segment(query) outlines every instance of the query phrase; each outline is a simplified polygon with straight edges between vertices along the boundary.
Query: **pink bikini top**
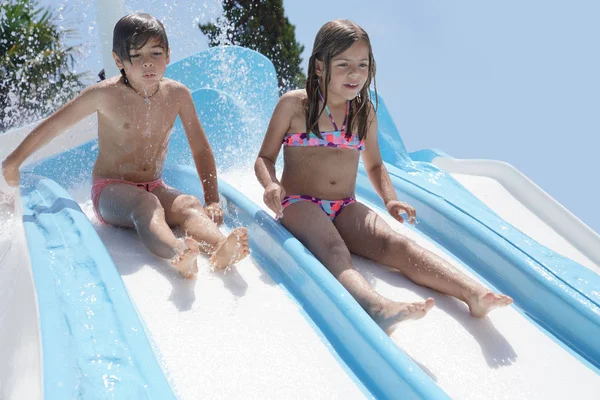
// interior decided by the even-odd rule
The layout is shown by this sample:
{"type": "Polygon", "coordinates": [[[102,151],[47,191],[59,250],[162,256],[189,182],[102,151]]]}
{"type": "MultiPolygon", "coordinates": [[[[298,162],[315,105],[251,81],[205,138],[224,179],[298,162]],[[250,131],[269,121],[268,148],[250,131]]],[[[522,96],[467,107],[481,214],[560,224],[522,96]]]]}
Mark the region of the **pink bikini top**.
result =
{"type": "Polygon", "coordinates": [[[324,107],[333,124],[335,131],[327,132],[321,132],[322,138],[317,137],[314,133],[310,132],[287,133],[282,142],[284,146],[290,146],[294,147],[307,146],[324,147],[345,148],[363,150],[364,146],[364,140],[359,140],[358,135],[346,132],[346,124],[348,117],[350,103],[348,100],[346,110],[346,115],[340,130],[337,126],[327,105],[324,107]]]}

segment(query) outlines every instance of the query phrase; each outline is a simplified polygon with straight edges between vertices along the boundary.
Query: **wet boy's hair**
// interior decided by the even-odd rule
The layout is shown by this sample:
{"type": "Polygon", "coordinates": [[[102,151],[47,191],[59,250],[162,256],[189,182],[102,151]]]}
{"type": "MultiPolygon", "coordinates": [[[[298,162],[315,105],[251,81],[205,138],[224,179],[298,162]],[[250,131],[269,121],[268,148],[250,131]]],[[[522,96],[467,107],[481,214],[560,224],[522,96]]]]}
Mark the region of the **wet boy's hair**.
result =
{"type": "Polygon", "coordinates": [[[359,93],[361,97],[350,100],[350,110],[347,123],[348,131],[352,133],[358,132],[359,140],[366,139],[371,108],[370,84],[372,80],[374,84],[376,103],[377,105],[377,94],[375,82],[375,62],[369,37],[365,30],[350,20],[334,20],[323,25],[317,34],[314,42],[312,54],[309,61],[306,85],[307,100],[305,104],[306,112],[306,122],[307,130],[321,137],[318,122],[321,115],[324,111],[325,105],[319,110],[319,78],[316,73],[316,60],[322,61],[324,67],[323,82],[324,90],[322,94],[326,104],[328,96],[327,88],[331,75],[331,60],[345,51],[358,41],[363,41],[367,44],[369,51],[369,70],[367,80],[359,93]]]}
{"type": "MultiPolygon", "coordinates": [[[[131,62],[130,53],[131,49],[140,49],[150,40],[155,38],[159,40],[160,44],[168,54],[169,46],[166,31],[162,23],[154,17],[146,13],[134,13],[126,16],[120,19],[114,27],[113,36],[113,47],[112,51],[119,57],[122,62],[131,62]]],[[[127,79],[123,71],[121,71],[126,81],[127,79]]]]}

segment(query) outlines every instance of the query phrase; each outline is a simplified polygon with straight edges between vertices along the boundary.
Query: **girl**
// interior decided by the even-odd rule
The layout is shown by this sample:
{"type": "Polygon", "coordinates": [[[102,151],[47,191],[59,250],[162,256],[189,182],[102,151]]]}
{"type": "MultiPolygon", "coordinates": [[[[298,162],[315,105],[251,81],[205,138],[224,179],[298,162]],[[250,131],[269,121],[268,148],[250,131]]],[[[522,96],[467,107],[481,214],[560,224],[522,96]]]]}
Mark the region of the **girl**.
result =
{"type": "Polygon", "coordinates": [[[19,168],[27,157],[71,126],[92,113],[98,114],[98,156],[92,172],[93,180],[91,195],[94,210],[100,222],[122,227],[135,228],[145,245],[157,256],[171,260],[172,265],[186,277],[192,277],[197,272],[196,257],[200,251],[210,255],[211,264],[219,269],[238,261],[249,254],[247,230],[239,227],[226,237],[219,231],[217,224],[222,222],[222,211],[219,205],[215,162],[209,143],[197,116],[194,104],[188,89],[180,83],[163,78],[170,56],[168,40],[162,23],[148,14],[133,14],[124,17],[115,25],[113,39],[113,57],[122,75],[90,86],[34,129],[2,163],[3,174],[9,185],[18,186],[20,178],[19,168]],[[161,179],[171,128],[179,114],[204,188],[205,206],[196,198],[168,186],[161,179]],[[177,238],[170,229],[178,226],[189,236],[184,239],[177,238]]]}
{"type": "Polygon", "coordinates": [[[375,63],[368,35],[362,28],[347,19],[327,22],[317,34],[309,64],[305,90],[290,91],[282,96],[275,109],[255,165],[257,178],[265,189],[264,202],[274,212],[284,226],[304,244],[331,272],[380,326],[389,333],[400,320],[423,317],[435,305],[432,297],[423,302],[407,303],[394,302],[378,294],[352,266],[351,253],[368,258],[397,270],[416,283],[455,297],[465,302],[473,316],[483,317],[493,308],[509,305],[512,301],[510,297],[494,293],[460,272],[444,260],[391,229],[376,213],[354,199],[354,193],[360,154],[371,182],[392,216],[403,223],[401,214],[405,212],[413,225],[417,214],[409,204],[399,201],[379,152],[377,116],[370,100],[370,84],[375,75],[375,63]],[[277,179],[274,166],[282,144],[284,148],[284,166],[281,181],[277,179]]]}

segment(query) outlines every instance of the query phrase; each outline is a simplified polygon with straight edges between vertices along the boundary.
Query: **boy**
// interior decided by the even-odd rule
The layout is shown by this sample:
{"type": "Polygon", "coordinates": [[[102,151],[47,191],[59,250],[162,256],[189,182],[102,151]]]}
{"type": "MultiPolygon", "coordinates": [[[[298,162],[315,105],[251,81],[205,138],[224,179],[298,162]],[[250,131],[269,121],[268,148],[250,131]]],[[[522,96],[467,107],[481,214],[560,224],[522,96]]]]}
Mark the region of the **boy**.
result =
{"type": "Polygon", "coordinates": [[[90,86],[34,129],[2,163],[4,177],[11,186],[18,186],[20,177],[19,168],[26,158],[77,122],[94,112],[98,113],[98,156],[93,169],[92,202],[98,221],[121,227],[135,228],[147,248],[159,257],[170,259],[173,266],[186,277],[193,277],[197,271],[196,258],[200,251],[210,256],[210,263],[217,268],[225,268],[250,254],[246,228],[237,228],[227,238],[217,229],[223,217],[219,202],[215,162],[209,143],[198,118],[189,90],[178,82],[163,78],[171,56],[168,41],[163,24],[148,14],[132,14],[122,18],[115,26],[113,38],[113,57],[122,75],[90,86]],[[168,147],[170,132],[177,115],[180,116],[204,190],[205,206],[196,197],[184,194],[166,185],[161,178],[168,147]],[[183,239],[176,238],[170,228],[178,226],[188,235],[183,239]]]}

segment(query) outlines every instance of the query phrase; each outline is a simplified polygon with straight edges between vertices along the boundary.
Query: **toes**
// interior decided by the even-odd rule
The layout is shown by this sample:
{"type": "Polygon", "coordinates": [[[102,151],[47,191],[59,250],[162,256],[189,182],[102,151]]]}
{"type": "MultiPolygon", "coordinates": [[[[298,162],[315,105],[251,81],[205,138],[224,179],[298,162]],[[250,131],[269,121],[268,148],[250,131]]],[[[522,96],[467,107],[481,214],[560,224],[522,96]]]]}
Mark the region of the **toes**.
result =
{"type": "Polygon", "coordinates": [[[514,301],[511,297],[504,295],[493,293],[489,294],[487,294],[483,297],[484,301],[490,305],[505,306],[510,304],[514,301]]]}
{"type": "Polygon", "coordinates": [[[423,302],[415,303],[418,310],[419,311],[427,312],[432,308],[434,304],[434,300],[432,298],[428,298],[427,300],[423,302]]]}
{"type": "Polygon", "coordinates": [[[435,305],[435,301],[434,299],[430,297],[431,298],[426,299],[425,303],[426,307],[426,310],[430,310],[435,305]]]}
{"type": "Polygon", "coordinates": [[[187,246],[189,250],[197,250],[199,246],[199,243],[192,238],[191,237],[187,237],[183,239],[186,246],[187,246]]]}

